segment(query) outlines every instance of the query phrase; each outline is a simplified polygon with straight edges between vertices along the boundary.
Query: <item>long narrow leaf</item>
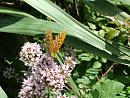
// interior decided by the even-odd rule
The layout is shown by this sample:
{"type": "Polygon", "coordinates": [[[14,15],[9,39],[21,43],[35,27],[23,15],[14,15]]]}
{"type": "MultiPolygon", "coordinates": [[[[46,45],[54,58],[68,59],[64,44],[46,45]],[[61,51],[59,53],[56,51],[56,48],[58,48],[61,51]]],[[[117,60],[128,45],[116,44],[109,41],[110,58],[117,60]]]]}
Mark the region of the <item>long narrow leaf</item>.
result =
{"type": "Polygon", "coordinates": [[[33,36],[38,34],[42,34],[46,31],[50,29],[57,33],[58,32],[62,29],[64,29],[63,26],[60,25],[54,22],[52,22],[44,20],[38,19],[34,19],[26,17],[22,18],[11,16],[5,15],[3,16],[4,17],[0,16],[0,32],[3,32],[14,33],[28,35],[33,35],[33,36]]]}
{"type": "Polygon", "coordinates": [[[7,14],[15,15],[20,16],[25,16],[23,17],[27,16],[25,17],[35,18],[35,17],[31,15],[26,13],[19,10],[14,9],[12,8],[4,7],[0,6],[0,13],[7,14]]]}

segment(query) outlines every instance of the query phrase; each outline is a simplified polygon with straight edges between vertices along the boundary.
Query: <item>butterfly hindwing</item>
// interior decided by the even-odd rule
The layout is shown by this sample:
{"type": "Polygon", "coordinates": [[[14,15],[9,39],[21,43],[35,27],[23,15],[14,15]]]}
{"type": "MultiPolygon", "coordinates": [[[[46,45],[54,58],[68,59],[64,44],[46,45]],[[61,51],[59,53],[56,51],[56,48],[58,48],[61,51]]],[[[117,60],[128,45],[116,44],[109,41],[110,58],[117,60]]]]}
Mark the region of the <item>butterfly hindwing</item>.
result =
{"type": "Polygon", "coordinates": [[[63,43],[64,40],[66,35],[66,32],[60,32],[56,37],[56,38],[53,42],[53,50],[55,54],[60,48],[63,43]]]}

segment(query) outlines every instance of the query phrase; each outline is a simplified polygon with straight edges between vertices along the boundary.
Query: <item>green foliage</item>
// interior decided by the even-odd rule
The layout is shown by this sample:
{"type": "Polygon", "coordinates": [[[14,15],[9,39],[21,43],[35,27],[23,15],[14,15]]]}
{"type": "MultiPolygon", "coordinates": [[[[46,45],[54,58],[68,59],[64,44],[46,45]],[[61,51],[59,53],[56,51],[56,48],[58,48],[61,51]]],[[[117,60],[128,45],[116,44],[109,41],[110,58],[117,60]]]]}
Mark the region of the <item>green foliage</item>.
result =
{"type": "MultiPolygon", "coordinates": [[[[30,4],[35,8],[41,12],[49,17],[50,17],[56,21],[57,22],[64,26],[59,29],[64,28],[68,31],[67,34],[69,36],[73,38],[69,38],[65,40],[69,41],[67,42],[76,48],[83,49],[102,57],[107,57],[107,59],[113,60],[120,63],[124,64],[129,65],[129,53],[128,53],[124,50],[129,50],[128,48],[121,46],[126,49],[121,50],[123,49],[121,48],[118,49],[119,45],[115,43],[114,48],[113,45],[100,38],[94,34],[93,33],[92,31],[77,21],[73,18],[58,7],[51,2],[49,1],[42,1],[42,3],[39,1],[31,2],[33,1],[25,1],[30,4]],[[47,7],[48,7],[54,10],[48,10],[47,7]],[[75,44],[75,40],[79,43],[80,44],[75,44]],[[38,7],[36,6],[39,5],[38,7]],[[59,14],[56,13],[58,12],[59,14]],[[63,19],[60,18],[62,17],[63,19]],[[96,52],[95,50],[96,48],[96,52]]],[[[10,30],[13,30],[9,32],[13,32],[17,33],[22,32],[27,32],[25,33],[27,36],[29,32],[34,33],[33,35],[37,34],[41,34],[41,29],[40,31],[39,28],[39,27],[41,28],[42,24],[41,26],[42,20],[40,24],[33,24],[34,20],[33,22],[32,20],[30,24],[30,19],[28,23],[27,20],[25,20],[21,19],[15,20],[11,26],[12,27],[5,26],[2,28],[1,29],[2,32],[6,32],[10,30]],[[22,21],[26,23],[23,23],[21,31],[18,30],[21,28],[21,22],[22,21]],[[35,27],[38,26],[36,29],[35,31],[34,28],[35,27]],[[29,27],[26,25],[28,25],[31,24],[29,27]],[[18,25],[19,23],[20,25],[18,25]],[[13,24],[13,28],[12,26],[13,24]],[[37,26],[34,26],[35,25],[37,26]]],[[[44,28],[43,32],[44,31],[49,28],[48,26],[48,28],[44,28]]],[[[55,27],[57,26],[52,25],[55,27]]],[[[36,20],[35,23],[37,23],[36,20]]],[[[59,25],[58,27],[60,27],[59,25]]]]}
{"type": "MultiPolygon", "coordinates": [[[[98,96],[94,96],[93,98],[122,98],[124,97],[117,95],[123,90],[124,86],[123,84],[112,80],[106,79],[108,80],[102,80],[104,81],[101,80],[100,82],[96,83],[95,87],[94,88],[98,91],[98,96]]],[[[93,93],[96,91],[91,92],[93,93]]],[[[97,95],[97,94],[93,94],[96,95],[97,95]]]]}
{"type": "MultiPolygon", "coordinates": [[[[14,0],[6,0],[4,1],[0,1],[0,38],[1,36],[0,42],[1,46],[0,53],[0,84],[9,97],[10,98],[16,98],[20,87],[23,76],[26,71],[26,69],[22,62],[18,61],[20,48],[24,43],[28,41],[35,42],[43,42],[43,35],[46,31],[51,30],[56,33],[63,31],[67,31],[67,36],[65,40],[65,44],[72,46],[75,54],[75,58],[77,62],[76,68],[72,71],[72,76],[66,80],[68,81],[67,88],[64,89],[63,93],[69,96],[74,95],[78,98],[130,98],[130,77],[129,66],[123,66],[126,65],[130,65],[130,19],[130,4],[129,0],[107,0],[103,1],[97,0],[66,0],[62,1],[58,0],[26,0],[22,1],[14,0]],[[4,76],[4,72],[13,68],[13,72],[8,75],[4,76]],[[6,34],[8,33],[14,33],[12,34],[6,34]],[[5,77],[10,76],[12,77],[5,77]]],[[[1,88],[0,94],[0,98],[7,98],[7,97],[1,88]]],[[[59,63],[63,63],[59,57],[59,63]]]]}
{"type": "Polygon", "coordinates": [[[83,54],[78,55],[78,59],[81,61],[91,61],[92,58],[94,58],[94,55],[86,53],[81,53],[83,54]]]}

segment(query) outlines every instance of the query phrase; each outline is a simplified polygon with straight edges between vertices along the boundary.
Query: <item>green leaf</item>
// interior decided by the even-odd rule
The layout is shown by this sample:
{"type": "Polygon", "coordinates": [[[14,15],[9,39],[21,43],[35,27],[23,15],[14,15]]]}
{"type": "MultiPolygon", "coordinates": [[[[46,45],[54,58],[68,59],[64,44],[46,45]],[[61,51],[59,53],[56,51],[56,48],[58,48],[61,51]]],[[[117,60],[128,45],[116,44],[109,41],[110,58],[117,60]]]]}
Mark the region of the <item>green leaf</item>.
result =
{"type": "Polygon", "coordinates": [[[124,98],[122,96],[118,96],[119,93],[123,90],[124,86],[122,83],[107,79],[105,81],[101,81],[97,82],[95,86],[94,87],[98,92],[98,93],[95,97],[94,93],[95,95],[94,91],[92,94],[94,97],[92,98],[124,98]]]}
{"type": "Polygon", "coordinates": [[[86,70],[86,73],[89,74],[98,74],[100,70],[98,69],[92,68],[90,68],[86,70]]]}
{"type": "MultiPolygon", "coordinates": [[[[126,19],[130,18],[130,16],[126,13],[124,12],[120,9],[113,5],[109,2],[105,0],[97,0],[93,1],[83,0],[85,3],[92,7],[92,8],[100,13],[106,17],[111,19],[115,21],[115,18],[116,16],[119,21],[120,19],[120,23],[123,23],[125,20],[126,19]]],[[[125,0],[120,0],[123,1],[125,0]]]]}
{"type": "Polygon", "coordinates": [[[80,79],[77,79],[77,83],[79,84],[80,83],[81,84],[88,85],[90,82],[89,78],[84,76],[80,79]]]}
{"type": "Polygon", "coordinates": [[[78,54],[78,59],[80,59],[82,61],[91,61],[92,58],[94,58],[94,55],[87,53],[83,53],[79,55],[78,54]]]}
{"type": "Polygon", "coordinates": [[[6,94],[0,86],[0,98],[7,98],[7,95],[6,94]]]}
{"type": "Polygon", "coordinates": [[[102,64],[98,61],[96,61],[95,63],[94,61],[93,68],[101,68],[102,64]]]}
{"type": "Polygon", "coordinates": [[[96,25],[90,22],[88,22],[89,27],[94,30],[95,28],[96,30],[96,25]]]}
{"type": "Polygon", "coordinates": [[[54,22],[44,20],[38,19],[34,19],[26,17],[22,18],[8,15],[7,15],[2,16],[1,14],[0,19],[0,32],[16,33],[17,34],[33,35],[33,36],[38,34],[42,34],[46,32],[44,31],[50,30],[50,29],[57,33],[61,31],[62,29],[63,31],[63,26],[60,25],[54,22]]]}
{"type": "Polygon", "coordinates": [[[101,58],[100,61],[102,63],[107,63],[107,59],[105,58],[101,58]]]}
{"type": "Polygon", "coordinates": [[[35,17],[31,15],[26,13],[19,10],[14,9],[12,8],[4,7],[0,6],[0,13],[5,14],[16,15],[18,17],[26,17],[24,16],[28,17],[36,19],[35,18],[35,17]]]}
{"type": "Polygon", "coordinates": [[[123,5],[130,13],[130,0],[120,0],[122,6],[123,5]]]}
{"type": "Polygon", "coordinates": [[[119,0],[122,4],[129,5],[130,8],[130,0],[119,0]]]}
{"type": "Polygon", "coordinates": [[[98,35],[102,38],[104,38],[106,32],[104,32],[106,31],[101,29],[98,33],[98,35]]]}
{"type": "Polygon", "coordinates": [[[105,36],[105,37],[107,40],[111,40],[117,36],[119,35],[120,31],[113,28],[107,27],[103,27],[103,28],[107,33],[105,36]]]}

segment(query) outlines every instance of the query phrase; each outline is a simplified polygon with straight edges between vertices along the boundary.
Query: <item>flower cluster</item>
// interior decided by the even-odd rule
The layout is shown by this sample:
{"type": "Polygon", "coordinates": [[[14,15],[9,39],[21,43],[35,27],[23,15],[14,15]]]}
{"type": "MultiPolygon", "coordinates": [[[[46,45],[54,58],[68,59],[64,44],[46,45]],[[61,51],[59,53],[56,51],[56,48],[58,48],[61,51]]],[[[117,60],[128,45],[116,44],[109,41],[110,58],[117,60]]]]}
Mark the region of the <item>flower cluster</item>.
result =
{"type": "Polygon", "coordinates": [[[40,66],[38,70],[39,71],[40,69],[41,73],[41,74],[45,75],[43,76],[46,80],[48,87],[52,87],[51,88],[55,93],[56,95],[60,95],[60,93],[64,86],[64,79],[62,73],[61,75],[61,70],[60,66],[55,63],[54,61],[55,60],[51,58],[48,54],[44,54],[39,61],[38,66],[40,66]]]}
{"type": "Polygon", "coordinates": [[[22,88],[20,92],[19,93],[19,98],[33,98],[34,96],[38,96],[36,97],[41,98],[42,97],[44,92],[42,91],[45,90],[45,86],[44,81],[45,81],[42,77],[41,78],[39,74],[37,75],[36,73],[32,73],[29,77],[28,75],[26,80],[25,78],[22,85],[22,88]]]}
{"type": "MultiPolygon", "coordinates": [[[[59,66],[51,56],[47,53],[42,53],[40,46],[41,45],[39,45],[35,43],[30,43],[28,42],[23,46],[21,51],[20,54],[20,60],[21,60],[27,65],[25,66],[30,66],[30,73],[27,77],[27,79],[24,79],[23,83],[22,88],[19,93],[19,98],[33,98],[35,96],[39,98],[42,98],[47,96],[48,90],[52,91],[55,96],[55,98],[62,98],[61,96],[62,96],[61,91],[62,91],[64,86],[65,86],[65,79],[71,75],[71,72],[75,66],[76,62],[71,59],[73,58],[69,57],[65,57],[65,59],[64,64],[60,65],[59,66]]],[[[67,98],[68,97],[63,97],[63,98],[67,98]]]]}
{"type": "Polygon", "coordinates": [[[41,48],[39,44],[35,43],[31,43],[27,42],[28,43],[25,43],[20,52],[20,60],[23,61],[26,66],[31,66],[36,65],[36,64],[39,60],[42,54],[41,48]]]}
{"type": "Polygon", "coordinates": [[[69,57],[65,57],[65,59],[64,64],[61,65],[62,73],[64,77],[65,78],[70,77],[72,71],[76,64],[76,62],[71,59],[73,58],[69,57]]]}

